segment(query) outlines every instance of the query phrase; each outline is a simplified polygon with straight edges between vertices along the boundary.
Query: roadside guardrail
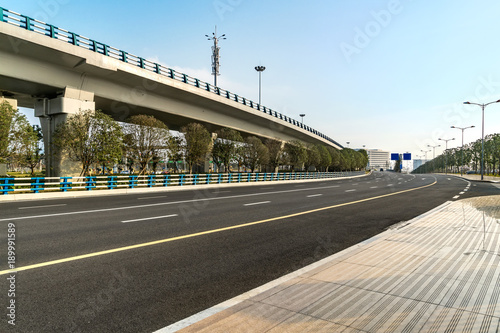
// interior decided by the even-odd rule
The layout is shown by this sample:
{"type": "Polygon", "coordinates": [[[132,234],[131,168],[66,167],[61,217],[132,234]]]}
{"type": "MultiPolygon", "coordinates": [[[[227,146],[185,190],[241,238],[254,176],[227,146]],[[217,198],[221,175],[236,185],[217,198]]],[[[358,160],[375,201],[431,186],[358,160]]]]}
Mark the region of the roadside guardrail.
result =
{"type": "Polygon", "coordinates": [[[365,171],[355,171],[353,172],[299,172],[277,173],[223,173],[201,174],[166,174],[158,175],[154,174],[150,175],[121,175],[74,177],[43,177],[21,178],[0,178],[0,195],[5,195],[17,193],[31,193],[54,192],[105,190],[110,190],[122,188],[135,188],[168,187],[174,186],[223,184],[224,183],[250,183],[272,181],[299,180],[348,177],[363,175],[365,171]]]}

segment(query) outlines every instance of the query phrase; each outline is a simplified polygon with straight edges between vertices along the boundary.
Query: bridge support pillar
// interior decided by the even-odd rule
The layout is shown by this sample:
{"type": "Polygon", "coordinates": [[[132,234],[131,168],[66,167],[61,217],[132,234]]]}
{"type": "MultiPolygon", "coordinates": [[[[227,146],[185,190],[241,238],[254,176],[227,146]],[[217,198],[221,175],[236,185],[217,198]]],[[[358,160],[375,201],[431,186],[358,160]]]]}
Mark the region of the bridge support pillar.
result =
{"type": "Polygon", "coordinates": [[[79,176],[81,169],[79,163],[71,161],[56,150],[52,143],[54,132],[59,124],[64,123],[69,116],[80,111],[90,110],[95,111],[94,93],[84,91],[73,88],[66,87],[62,96],[51,99],[46,98],[40,99],[35,102],[35,116],[39,117],[43,134],[44,140],[46,167],[46,177],[74,176],[79,176]]]}

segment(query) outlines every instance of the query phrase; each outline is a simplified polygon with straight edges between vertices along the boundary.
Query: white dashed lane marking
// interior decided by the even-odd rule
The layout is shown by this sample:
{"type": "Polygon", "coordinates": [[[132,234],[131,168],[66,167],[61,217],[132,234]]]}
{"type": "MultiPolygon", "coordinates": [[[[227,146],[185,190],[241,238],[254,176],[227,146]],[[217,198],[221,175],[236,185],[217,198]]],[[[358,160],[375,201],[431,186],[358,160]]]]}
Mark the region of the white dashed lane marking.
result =
{"type": "Polygon", "coordinates": [[[142,221],[157,219],[165,218],[174,217],[178,216],[178,214],[173,214],[169,215],[160,216],[144,218],[129,220],[121,221],[122,223],[126,223],[142,221]]]}
{"type": "Polygon", "coordinates": [[[272,201],[261,201],[263,202],[248,203],[243,205],[246,206],[258,205],[263,204],[269,203],[272,201]]]}

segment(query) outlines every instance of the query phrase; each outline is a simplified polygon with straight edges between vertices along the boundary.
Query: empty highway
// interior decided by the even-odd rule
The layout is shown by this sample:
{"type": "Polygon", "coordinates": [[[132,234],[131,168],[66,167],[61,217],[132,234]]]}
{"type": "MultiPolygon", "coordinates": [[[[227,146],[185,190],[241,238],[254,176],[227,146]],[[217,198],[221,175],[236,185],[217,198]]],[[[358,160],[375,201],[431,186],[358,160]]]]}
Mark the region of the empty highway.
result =
{"type": "Polygon", "coordinates": [[[482,195],[498,194],[498,188],[488,183],[471,182],[453,177],[433,175],[404,175],[387,172],[377,172],[362,178],[231,187],[213,187],[196,190],[174,191],[79,198],[12,202],[0,204],[0,242],[4,245],[0,251],[0,299],[5,309],[8,305],[9,278],[7,246],[8,230],[15,229],[15,282],[16,325],[12,327],[5,318],[0,325],[0,331],[31,332],[152,332],[364,240],[399,222],[411,219],[447,201],[482,195]]]}

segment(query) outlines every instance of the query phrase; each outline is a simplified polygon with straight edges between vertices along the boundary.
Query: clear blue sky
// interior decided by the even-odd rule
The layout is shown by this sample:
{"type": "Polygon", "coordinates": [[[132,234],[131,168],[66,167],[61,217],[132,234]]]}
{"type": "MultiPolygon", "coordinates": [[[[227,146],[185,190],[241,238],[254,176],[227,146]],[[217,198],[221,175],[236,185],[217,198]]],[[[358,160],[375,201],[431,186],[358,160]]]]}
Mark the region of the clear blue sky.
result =
{"type": "MultiPolygon", "coordinates": [[[[250,99],[258,101],[258,75],[254,68],[257,64],[266,66],[262,84],[262,103],[297,120],[300,113],[305,113],[304,122],[345,145],[348,140],[351,148],[376,148],[400,153],[408,151],[415,156],[428,145],[445,144],[437,138],[457,138],[448,147],[460,146],[461,131],[450,129],[451,125],[477,127],[466,131],[465,143],[481,138],[481,111],[479,107],[462,105],[465,100],[482,103],[500,99],[500,44],[498,40],[500,28],[500,2],[491,0],[466,1],[372,0],[368,1],[326,0],[303,1],[291,0],[183,0],[116,1],[38,0],[34,1],[0,0],[0,6],[44,21],[148,59],[156,61],[200,79],[211,82],[211,43],[204,36],[213,32],[216,25],[219,34],[226,34],[227,40],[221,41],[221,62],[219,86],[250,99]]],[[[486,107],[485,134],[500,133],[500,103],[486,107]]]]}

